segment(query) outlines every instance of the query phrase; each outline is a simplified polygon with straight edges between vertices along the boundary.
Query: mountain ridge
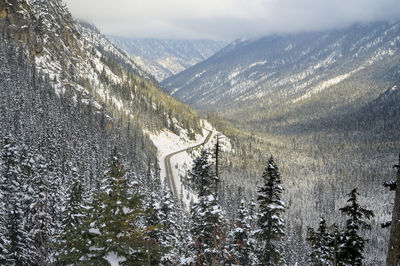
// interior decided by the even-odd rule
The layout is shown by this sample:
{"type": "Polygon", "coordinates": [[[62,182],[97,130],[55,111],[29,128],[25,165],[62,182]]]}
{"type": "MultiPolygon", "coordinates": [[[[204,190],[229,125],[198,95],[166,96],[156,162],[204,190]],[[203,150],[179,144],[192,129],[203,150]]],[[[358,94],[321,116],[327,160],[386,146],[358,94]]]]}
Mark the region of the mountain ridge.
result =
{"type": "Polygon", "coordinates": [[[345,84],[355,76],[369,79],[375,84],[373,88],[366,89],[361,98],[373,99],[367,94],[373,93],[376,86],[381,86],[381,90],[395,80],[397,73],[398,51],[400,44],[400,23],[377,22],[361,25],[357,25],[341,30],[332,30],[324,32],[312,32],[269,36],[254,40],[238,40],[232,43],[210,58],[162,82],[174,96],[202,110],[219,110],[228,109],[234,106],[245,112],[244,105],[256,108],[265,108],[273,112],[272,105],[279,109],[284,105],[302,104],[326,91],[331,91],[338,84],[345,84]],[[387,81],[379,77],[386,74],[387,81]],[[376,75],[373,80],[370,74],[376,75]]]}
{"type": "Polygon", "coordinates": [[[47,74],[58,94],[71,89],[77,94],[84,95],[85,101],[96,102],[95,106],[107,109],[111,116],[125,116],[134,120],[144,128],[151,130],[156,130],[166,127],[176,131],[180,128],[185,128],[193,132],[201,132],[196,112],[189,107],[177,101],[166,93],[153,76],[142,69],[128,56],[114,45],[94,26],[86,23],[79,23],[73,19],[63,2],[59,0],[51,1],[37,0],[21,1],[10,1],[0,0],[0,12],[1,16],[0,25],[4,34],[18,45],[26,48],[31,59],[35,61],[38,70],[47,74]],[[177,122],[176,127],[173,121],[177,122]]]}
{"type": "Polygon", "coordinates": [[[110,40],[119,47],[124,50],[144,69],[155,76],[159,82],[172,75],[176,74],[189,67],[209,57],[223,47],[226,43],[221,41],[205,40],[179,40],[157,39],[150,38],[142,39],[113,36],[109,36],[110,40]]]}

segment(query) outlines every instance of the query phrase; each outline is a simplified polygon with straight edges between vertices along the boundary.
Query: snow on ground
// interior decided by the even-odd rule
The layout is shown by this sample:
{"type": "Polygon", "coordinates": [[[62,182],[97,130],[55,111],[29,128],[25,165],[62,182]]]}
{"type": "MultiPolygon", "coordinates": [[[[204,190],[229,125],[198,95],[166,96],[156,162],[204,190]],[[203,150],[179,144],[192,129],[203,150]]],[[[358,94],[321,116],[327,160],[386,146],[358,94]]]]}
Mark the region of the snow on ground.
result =
{"type": "Polygon", "coordinates": [[[111,266],[119,266],[122,262],[126,261],[126,258],[122,257],[118,257],[114,252],[110,252],[107,254],[108,255],[104,257],[111,266]]]}
{"type": "Polygon", "coordinates": [[[161,182],[163,183],[166,176],[166,172],[164,162],[165,157],[169,154],[189,147],[194,146],[204,141],[205,137],[206,137],[207,133],[204,134],[204,129],[203,132],[203,136],[196,134],[195,140],[190,140],[185,132],[179,136],[167,129],[165,129],[157,133],[146,131],[152,141],[158,150],[158,157],[160,165],[161,171],[161,182]]]}
{"type": "MultiPolygon", "coordinates": [[[[181,130],[182,134],[179,136],[166,129],[158,133],[146,132],[155,145],[158,149],[158,158],[161,170],[160,175],[161,181],[163,185],[166,177],[165,161],[165,157],[170,154],[187,148],[195,146],[204,142],[209,133],[212,132],[212,135],[209,141],[205,146],[205,148],[210,149],[216,144],[216,135],[220,135],[220,141],[222,150],[227,151],[231,151],[232,149],[229,139],[218,132],[206,121],[202,119],[203,136],[197,134],[195,140],[190,140],[185,130],[181,130]]],[[[192,167],[192,163],[194,158],[199,154],[200,148],[186,152],[179,153],[171,157],[171,165],[173,176],[179,198],[181,197],[187,209],[189,207],[191,201],[196,201],[197,197],[189,190],[182,186],[181,177],[186,176],[187,171],[192,167]]]]}
{"type": "MultiPolygon", "coordinates": [[[[209,124],[203,123],[203,136],[196,134],[195,140],[190,140],[186,133],[186,131],[182,130],[180,131],[184,133],[179,136],[167,129],[164,130],[158,133],[146,132],[149,136],[158,150],[157,158],[158,158],[161,171],[160,172],[161,183],[164,184],[166,176],[165,157],[170,154],[190,147],[195,146],[203,142],[207,136],[208,132],[204,126],[209,126],[209,124]]],[[[182,197],[185,203],[185,206],[189,206],[189,203],[192,198],[192,193],[182,188],[179,174],[183,174],[184,170],[180,168],[184,167],[187,169],[192,166],[193,157],[189,156],[188,152],[183,152],[176,155],[171,158],[171,165],[174,179],[178,195],[182,197]]]]}

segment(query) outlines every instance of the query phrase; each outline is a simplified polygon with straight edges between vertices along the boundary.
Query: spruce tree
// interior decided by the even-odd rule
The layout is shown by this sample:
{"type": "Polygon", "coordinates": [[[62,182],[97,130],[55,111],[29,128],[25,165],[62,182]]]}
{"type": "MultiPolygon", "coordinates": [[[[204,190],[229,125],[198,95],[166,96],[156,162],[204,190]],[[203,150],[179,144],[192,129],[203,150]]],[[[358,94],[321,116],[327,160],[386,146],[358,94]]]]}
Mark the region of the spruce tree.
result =
{"type": "Polygon", "coordinates": [[[251,256],[252,248],[250,239],[251,229],[249,222],[249,216],[245,200],[242,199],[240,203],[238,211],[237,216],[233,224],[233,228],[231,230],[232,237],[231,235],[232,241],[230,249],[230,254],[232,257],[232,262],[236,265],[251,265],[252,261],[251,256]]]}
{"type": "Polygon", "coordinates": [[[274,161],[272,155],[268,162],[268,166],[265,170],[262,176],[264,181],[264,185],[258,188],[259,217],[257,223],[259,229],[256,234],[258,241],[257,254],[259,262],[264,265],[277,265],[282,264],[282,248],[281,241],[285,234],[284,231],[284,221],[281,217],[285,209],[285,204],[281,199],[281,195],[283,190],[281,177],[277,166],[274,161]]]}
{"type": "Polygon", "coordinates": [[[354,265],[362,265],[364,247],[367,241],[368,240],[359,235],[361,229],[366,230],[370,230],[372,226],[363,219],[369,219],[375,215],[371,210],[365,209],[360,206],[357,201],[357,197],[359,196],[357,189],[353,189],[348,195],[349,199],[347,201],[349,204],[339,210],[344,214],[348,216],[343,234],[342,240],[340,244],[341,247],[339,256],[341,261],[345,264],[354,265]]]}
{"type": "Polygon", "coordinates": [[[193,253],[192,261],[197,264],[202,265],[216,265],[222,258],[222,247],[224,239],[224,230],[223,213],[219,204],[218,204],[215,186],[216,186],[216,180],[215,176],[212,172],[212,165],[209,161],[210,154],[207,151],[203,150],[200,155],[194,161],[194,165],[189,174],[196,183],[199,191],[199,198],[198,202],[194,202],[191,209],[191,215],[192,219],[191,230],[192,238],[191,249],[193,253]]]}
{"type": "MultiPolygon", "coordinates": [[[[164,240],[167,234],[162,224],[163,219],[162,204],[159,194],[155,193],[155,191],[160,191],[160,186],[154,186],[158,188],[150,192],[150,197],[146,199],[148,201],[145,205],[148,211],[148,215],[146,215],[146,226],[152,229],[147,231],[146,238],[147,243],[152,243],[158,246],[158,251],[160,255],[165,253],[169,250],[169,246],[164,240]]],[[[147,257],[151,264],[158,263],[165,258],[160,256],[156,256],[156,260],[154,260],[154,256],[147,257]]]]}
{"type": "Polygon", "coordinates": [[[320,266],[327,265],[331,265],[334,260],[334,235],[330,231],[325,219],[322,217],[319,222],[319,226],[316,233],[313,228],[308,227],[307,230],[307,239],[306,239],[309,243],[311,247],[310,260],[309,260],[312,265],[320,266]]]}
{"type": "Polygon", "coordinates": [[[29,264],[30,250],[30,237],[27,231],[26,223],[24,219],[23,198],[23,194],[21,188],[23,187],[23,183],[21,167],[21,147],[15,143],[11,136],[3,139],[2,159],[3,163],[2,176],[2,183],[0,188],[4,203],[6,207],[4,215],[4,225],[5,233],[3,238],[6,244],[5,249],[8,252],[5,254],[6,264],[19,265],[25,265],[29,264]]]}
{"type": "Polygon", "coordinates": [[[215,176],[212,171],[212,163],[209,162],[210,154],[207,150],[203,149],[200,155],[194,159],[192,169],[188,173],[189,178],[196,191],[198,191],[200,197],[211,194],[215,188],[217,180],[215,176]]]}
{"type": "Polygon", "coordinates": [[[94,195],[93,205],[90,217],[89,228],[87,233],[92,235],[91,242],[90,253],[86,255],[83,261],[86,263],[92,263],[100,265],[107,263],[107,258],[111,256],[117,257],[122,265],[133,265],[156,264],[162,255],[157,244],[147,239],[146,234],[155,229],[153,226],[143,226],[144,218],[148,213],[143,208],[143,203],[144,195],[129,190],[129,181],[125,175],[127,171],[120,162],[116,149],[114,149],[110,164],[110,168],[107,172],[103,182],[103,185],[99,192],[94,195]]]}
{"type": "Polygon", "coordinates": [[[253,198],[250,202],[249,204],[249,208],[248,223],[251,229],[249,235],[249,243],[250,253],[251,265],[255,265],[259,264],[258,262],[256,246],[257,248],[257,228],[258,214],[257,205],[253,198]]]}
{"type": "Polygon", "coordinates": [[[87,207],[84,202],[83,195],[84,191],[83,190],[82,178],[78,173],[78,169],[74,166],[71,170],[71,184],[68,190],[68,196],[65,209],[63,215],[63,230],[59,238],[59,241],[57,245],[59,261],[67,264],[71,264],[78,261],[83,255],[89,252],[88,245],[89,247],[89,241],[88,234],[83,234],[80,232],[87,232],[87,228],[85,226],[85,216],[87,213],[87,207]]]}
{"type": "Polygon", "coordinates": [[[182,237],[182,233],[181,226],[179,219],[179,213],[183,212],[175,198],[167,185],[164,188],[162,193],[160,214],[162,230],[161,241],[161,246],[169,248],[168,252],[164,255],[161,262],[167,265],[177,264],[179,257],[179,243],[182,237]]]}
{"type": "Polygon", "coordinates": [[[31,200],[32,202],[29,208],[28,222],[30,227],[29,234],[33,241],[31,245],[32,249],[31,261],[38,265],[47,265],[52,263],[52,259],[51,257],[53,244],[54,240],[52,235],[54,226],[53,219],[50,213],[50,209],[48,175],[47,167],[44,157],[37,153],[35,163],[36,165],[34,173],[30,179],[30,188],[33,192],[31,200]]]}

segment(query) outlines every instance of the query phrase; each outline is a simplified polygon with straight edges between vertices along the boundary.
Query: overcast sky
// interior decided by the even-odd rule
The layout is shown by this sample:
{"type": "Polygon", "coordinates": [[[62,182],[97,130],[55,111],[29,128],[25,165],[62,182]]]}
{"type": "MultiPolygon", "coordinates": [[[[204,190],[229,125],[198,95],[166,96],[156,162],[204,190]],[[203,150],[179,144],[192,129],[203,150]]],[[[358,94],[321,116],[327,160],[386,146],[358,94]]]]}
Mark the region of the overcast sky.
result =
{"type": "Polygon", "coordinates": [[[255,37],[272,33],[305,31],[341,27],[357,22],[368,22],[378,20],[400,20],[400,0],[65,0],[73,16],[94,23],[104,34],[134,37],[189,39],[201,39],[205,38],[229,40],[244,37],[255,37]]]}

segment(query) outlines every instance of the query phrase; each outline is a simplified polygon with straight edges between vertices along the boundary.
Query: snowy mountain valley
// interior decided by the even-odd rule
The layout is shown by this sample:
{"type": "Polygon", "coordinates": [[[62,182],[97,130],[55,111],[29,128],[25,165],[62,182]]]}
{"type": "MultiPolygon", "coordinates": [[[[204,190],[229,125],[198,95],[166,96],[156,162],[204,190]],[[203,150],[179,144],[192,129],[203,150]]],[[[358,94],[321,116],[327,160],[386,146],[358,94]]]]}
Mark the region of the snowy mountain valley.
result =
{"type": "Polygon", "coordinates": [[[393,180],[400,177],[398,164],[400,116],[399,22],[377,22],[328,31],[266,36],[262,38],[237,40],[227,46],[221,41],[138,40],[110,37],[116,46],[92,24],[74,19],[63,0],[0,0],[0,265],[384,265],[388,251],[393,206],[394,190],[399,190],[393,180]]]}
{"type": "Polygon", "coordinates": [[[108,38],[116,45],[127,52],[143,69],[155,76],[156,79],[160,82],[165,79],[182,71],[189,67],[206,59],[225,46],[227,43],[223,41],[203,40],[174,40],[152,39],[136,39],[123,37],[111,36],[108,38]]]}

